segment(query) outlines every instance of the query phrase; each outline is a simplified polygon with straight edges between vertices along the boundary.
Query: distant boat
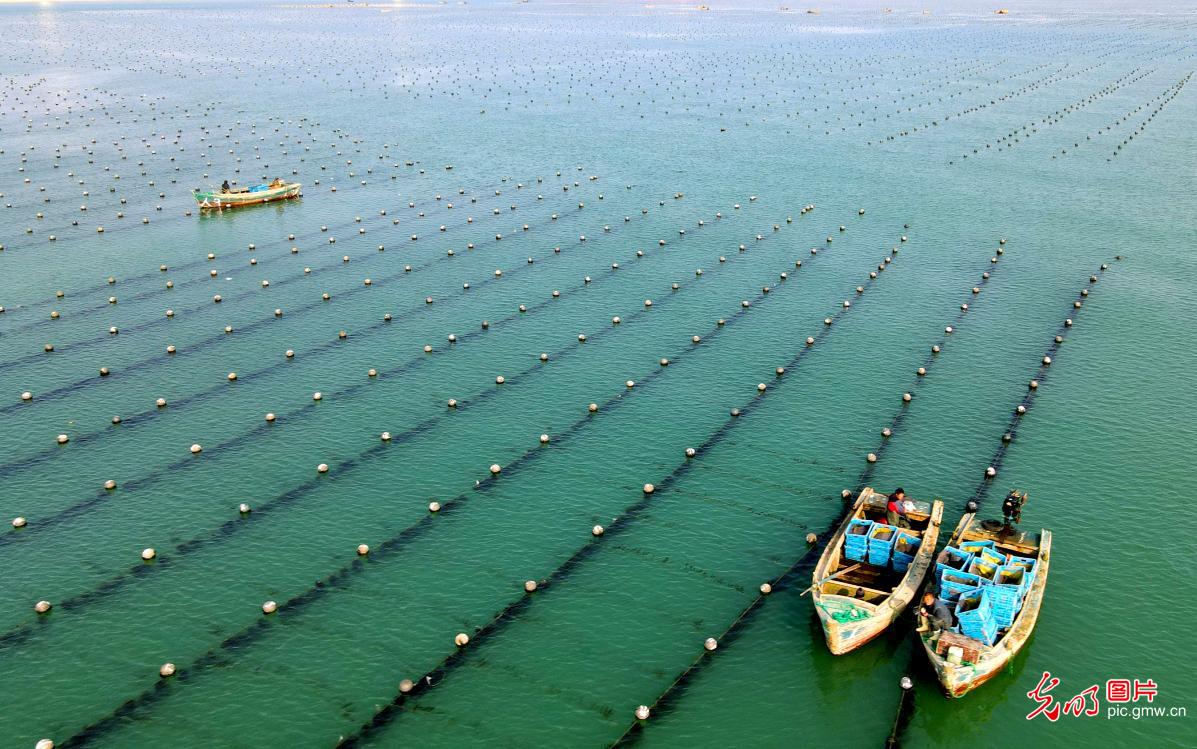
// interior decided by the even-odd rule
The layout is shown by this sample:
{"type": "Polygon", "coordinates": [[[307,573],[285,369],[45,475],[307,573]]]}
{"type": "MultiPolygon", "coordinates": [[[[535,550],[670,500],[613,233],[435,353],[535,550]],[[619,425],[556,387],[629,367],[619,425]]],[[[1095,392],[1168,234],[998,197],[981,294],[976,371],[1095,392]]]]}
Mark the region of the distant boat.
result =
{"type": "MultiPolygon", "coordinates": [[[[954,549],[983,548],[987,546],[1007,561],[998,571],[1021,567],[1030,578],[1012,610],[1012,619],[1006,628],[997,623],[992,644],[954,632],[943,632],[934,643],[930,632],[921,633],[919,637],[943,687],[949,697],[961,697],[997,674],[1017,653],[1032,635],[1043,600],[1051,553],[1052,533],[1045,529],[1037,533],[1008,529],[996,520],[978,521],[972,513],[963,516],[946,549],[937,557],[937,564],[960,568],[949,564],[954,549]]],[[[944,597],[946,583],[935,583],[937,595],[944,597]]],[[[993,584],[994,589],[1013,586],[993,584]]],[[[978,589],[984,595],[984,585],[978,589]]]]}
{"type": "Polygon", "coordinates": [[[252,187],[235,187],[226,192],[216,188],[210,188],[205,191],[197,190],[193,191],[193,196],[201,208],[223,209],[301,197],[301,183],[286,183],[275,187],[265,184],[252,187]]]}
{"type": "Polygon", "coordinates": [[[885,524],[887,497],[867,487],[858,496],[852,511],[827,545],[813,573],[813,600],[830,651],[837,655],[850,652],[881,634],[911,602],[930,566],[937,541],[943,510],[942,501],[916,502],[906,516],[911,528],[899,528],[885,524]]]}

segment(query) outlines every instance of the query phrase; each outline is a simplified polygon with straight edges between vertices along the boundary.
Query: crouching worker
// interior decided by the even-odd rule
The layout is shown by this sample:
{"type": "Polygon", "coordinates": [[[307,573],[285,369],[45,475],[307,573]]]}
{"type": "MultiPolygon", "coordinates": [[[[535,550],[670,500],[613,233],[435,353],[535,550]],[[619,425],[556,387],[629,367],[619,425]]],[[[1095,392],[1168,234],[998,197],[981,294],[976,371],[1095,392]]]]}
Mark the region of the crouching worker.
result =
{"type": "Polygon", "coordinates": [[[922,604],[918,610],[919,622],[918,632],[931,632],[937,634],[952,627],[952,615],[946,603],[938,598],[932,592],[926,592],[923,597],[922,604]]]}

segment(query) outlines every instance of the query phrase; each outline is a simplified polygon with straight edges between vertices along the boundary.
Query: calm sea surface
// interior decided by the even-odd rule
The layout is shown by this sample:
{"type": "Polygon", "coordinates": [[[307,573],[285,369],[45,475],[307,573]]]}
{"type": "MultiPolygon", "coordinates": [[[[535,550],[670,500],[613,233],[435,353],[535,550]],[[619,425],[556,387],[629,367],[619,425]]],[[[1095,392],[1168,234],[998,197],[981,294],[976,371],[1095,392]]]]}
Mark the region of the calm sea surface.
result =
{"type": "Polygon", "coordinates": [[[622,738],[649,746],[881,746],[895,728],[902,747],[1193,746],[1193,717],[1107,718],[1107,679],[1154,680],[1157,706],[1196,709],[1197,677],[1188,660],[1197,614],[1191,517],[1195,426],[1193,248],[1197,243],[1197,11],[1171,3],[1022,3],[1002,17],[988,3],[827,5],[819,15],[770,3],[533,3],[28,6],[0,9],[0,517],[0,746],[292,746],[605,746],[622,738]],[[829,656],[804,587],[846,490],[868,485],[946,501],[945,527],[975,498],[991,514],[1010,487],[1031,491],[1023,526],[1054,531],[1052,575],[1035,635],[1007,670],[962,701],[944,700],[904,626],[849,656],[829,656]],[[197,210],[191,189],[277,178],[303,182],[302,199],[223,212],[197,210]],[[1043,672],[1059,678],[1058,701],[1100,684],[1101,715],[1025,720],[1043,672]],[[898,713],[902,674],[916,679],[911,709],[898,713]]]}

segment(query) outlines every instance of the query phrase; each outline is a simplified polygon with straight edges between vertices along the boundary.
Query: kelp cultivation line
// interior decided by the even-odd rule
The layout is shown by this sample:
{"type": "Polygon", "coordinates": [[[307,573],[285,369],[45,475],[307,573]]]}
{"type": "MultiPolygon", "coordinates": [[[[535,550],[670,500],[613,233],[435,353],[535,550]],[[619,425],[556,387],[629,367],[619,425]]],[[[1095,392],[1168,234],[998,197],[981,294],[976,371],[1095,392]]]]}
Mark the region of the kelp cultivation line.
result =
{"type": "MultiPolygon", "coordinates": [[[[296,239],[278,240],[271,240],[262,248],[267,249],[289,246],[292,242],[318,238],[324,231],[315,231],[300,235],[296,235],[296,239]]],[[[485,186],[463,187],[454,188],[454,194],[464,197],[474,198],[473,190],[489,190],[500,189],[506,182],[502,182],[497,185],[493,182],[485,186]],[[465,194],[455,192],[462,189],[466,190],[465,194]]],[[[41,306],[54,304],[58,301],[55,297],[21,304],[14,308],[9,308],[9,312],[27,310],[32,311],[41,306]]],[[[161,272],[148,272],[117,280],[121,283],[136,283],[161,277],[161,272]]],[[[67,292],[67,296],[72,296],[104,291],[109,285],[105,283],[99,283],[92,286],[77,289],[67,292]]],[[[419,201],[409,199],[408,203],[415,203],[414,206],[407,205],[386,210],[415,210],[422,207],[439,202],[434,199],[425,198],[419,201]]],[[[194,260],[171,268],[176,271],[185,271],[204,266],[207,260],[194,260]]],[[[331,225],[331,229],[349,228],[358,222],[352,221],[345,222],[331,225]]],[[[3,335],[14,333],[14,329],[4,331],[3,335]]],[[[95,311],[103,307],[96,307],[86,311],[95,311]]],[[[22,248],[8,247],[9,250],[22,248]]],[[[422,220],[419,216],[412,220],[422,220]]],[[[151,227],[159,225],[152,222],[151,227]]],[[[372,216],[372,222],[378,220],[372,216]]],[[[537,176],[537,180],[544,179],[537,176]]],[[[537,184],[544,184],[538,180],[537,184]]],[[[107,229],[105,234],[110,233],[107,229]]]]}
{"type": "MultiPolygon", "coordinates": [[[[59,602],[58,607],[68,611],[102,599],[116,592],[137,577],[146,575],[154,567],[138,563],[92,590],[59,602]]],[[[337,466],[332,476],[342,475],[359,463],[381,454],[391,444],[402,443],[422,434],[436,425],[445,417],[443,413],[427,419],[337,466]]],[[[206,536],[192,539],[177,546],[173,554],[157,555],[156,565],[168,565],[172,560],[230,536],[246,526],[244,519],[232,519],[219,526],[206,536]]],[[[255,508],[254,515],[260,517],[294,502],[316,487],[320,477],[315,477],[278,495],[272,500],[255,508]]],[[[25,640],[32,632],[32,624],[17,626],[0,636],[0,647],[9,647],[25,640]]],[[[502,388],[495,386],[457,403],[456,411],[467,410],[498,394],[502,388]]],[[[578,341],[569,344],[549,356],[549,361],[557,361],[579,351],[584,342],[578,341]]],[[[507,379],[504,386],[508,387],[545,368],[545,364],[536,364],[507,379]]],[[[595,341],[617,330],[613,324],[601,329],[586,340],[595,341]]],[[[238,444],[270,428],[270,424],[261,424],[249,434],[235,439],[238,444]]],[[[627,318],[622,328],[650,312],[650,308],[640,308],[627,318]]],[[[172,473],[194,462],[188,459],[177,461],[168,472],[172,473]]],[[[343,393],[367,387],[370,383],[359,383],[343,393]]],[[[308,403],[295,414],[317,407],[316,403],[308,403]]],[[[481,329],[462,336],[468,338],[485,334],[481,329]]],[[[86,505],[92,508],[104,494],[100,494],[86,505]]],[[[140,489],[140,484],[136,482],[125,489],[140,489]]],[[[553,302],[541,302],[541,308],[553,302]]],[[[56,516],[50,520],[61,522],[60,518],[56,516]]],[[[378,375],[384,377],[394,371],[378,375]]],[[[515,319],[518,314],[504,319],[515,319]]],[[[674,297],[663,298],[662,303],[674,297]]]]}
{"type": "MultiPolygon", "coordinates": [[[[703,669],[712,654],[704,650],[653,703],[651,712],[668,711],[679,697],[684,694],[689,682],[703,669]]],[[[798,557],[791,566],[769,584],[772,592],[786,589],[795,583],[802,586],[805,575],[810,574],[813,564],[819,557],[814,553],[819,547],[813,546],[798,557]]],[[[720,650],[724,650],[735,640],[762,605],[767,594],[759,593],[717,639],[720,650]]],[[[848,513],[854,493],[846,489],[844,493],[844,508],[826,527],[820,537],[827,539],[834,533],[848,513]]],[[[621,745],[633,743],[645,729],[644,721],[636,720],[614,744],[621,745]]],[[[874,473],[876,462],[869,462],[856,483],[858,493],[868,482],[874,473]]],[[[904,402],[888,428],[891,435],[896,431],[909,411],[904,402]]],[[[1013,437],[1011,424],[1003,435],[999,454],[1003,453],[1007,444],[1013,437]]],[[[883,440],[874,453],[879,460],[890,438],[883,436],[883,440]]],[[[987,476],[977,488],[980,493],[986,492],[993,483],[987,476]]],[[[1036,393],[1037,388],[1031,388],[1021,404],[1025,407],[1036,393]]],[[[1048,355],[1057,350],[1062,335],[1058,333],[1048,355]]],[[[925,363],[925,367],[934,361],[934,352],[925,363]]],[[[1016,422],[1019,415],[1016,408],[1011,422],[1016,422]]],[[[923,377],[915,379],[914,387],[921,384],[923,377]]],[[[1096,276],[1091,276],[1090,285],[1096,282],[1096,276]]],[[[938,345],[942,347],[947,339],[942,339],[938,345]]],[[[1072,325],[1068,322],[1061,326],[1062,329],[1072,325]]],[[[957,324],[963,316],[963,313],[957,316],[957,324]]],[[[1041,375],[1047,365],[1041,365],[1041,375]]],[[[903,690],[903,702],[907,690],[903,690]]]]}
{"type": "MultiPolygon", "coordinates": [[[[366,339],[372,334],[410,318],[428,311],[430,305],[426,303],[414,306],[394,316],[377,321],[341,339],[339,335],[304,352],[306,361],[312,355],[318,356],[335,347],[366,339]]],[[[58,454],[61,448],[50,448],[38,453],[0,466],[0,477],[30,469],[58,454]]],[[[226,382],[178,399],[171,399],[168,407],[174,411],[224,391],[230,384],[226,382]]],[[[36,399],[41,401],[71,394],[100,382],[99,378],[93,377],[40,396],[36,399]]],[[[502,280],[492,274],[488,274],[480,281],[468,289],[461,289],[448,298],[449,303],[469,297],[472,292],[502,280]]],[[[155,407],[121,419],[121,428],[128,428],[144,421],[161,412],[161,408],[155,407]]],[[[237,382],[251,381],[289,364],[285,360],[246,374],[238,374],[237,382]]],[[[109,428],[71,437],[73,445],[86,444],[113,431],[109,428]]],[[[519,273],[536,271],[536,263],[524,263],[504,274],[506,278],[519,273]]],[[[0,408],[0,415],[12,409],[30,406],[24,402],[0,408]]],[[[520,315],[511,315],[489,325],[492,327],[510,322],[520,315]]],[[[544,260],[559,254],[559,246],[539,259],[544,260]]],[[[457,344],[471,338],[470,333],[457,337],[457,344]]],[[[600,280],[614,273],[614,268],[598,276],[600,280]]],[[[601,233],[600,238],[613,236],[615,231],[601,233]]],[[[534,305],[529,310],[539,309],[544,305],[534,305]]],[[[147,363],[158,362],[162,359],[151,359],[147,363]]],[[[627,228],[629,222],[618,225],[627,228]]],[[[0,536],[0,546],[4,542],[0,536]]]]}
{"type": "MultiPolygon", "coordinates": [[[[584,561],[598,550],[600,543],[629,526],[663,492],[667,491],[699,462],[695,459],[706,454],[725,439],[740,420],[751,413],[765,397],[793,377],[797,367],[837,326],[840,319],[859,305],[842,306],[825,321],[817,336],[808,337],[804,344],[776,374],[777,384],[758,391],[753,399],[740,408],[733,409],[727,419],[697,447],[692,458],[689,454],[650,490],[646,487],[641,498],[626,508],[598,533],[593,533],[590,539],[530,591],[525,588],[524,595],[507,605],[470,637],[470,647],[483,638],[495,635],[512,623],[532,604],[533,598],[566,578],[584,561]]],[[[460,646],[448,654],[431,670],[414,682],[403,682],[397,695],[354,733],[338,742],[338,747],[354,747],[395,720],[407,704],[426,692],[433,683],[439,684],[457,667],[464,664],[468,647],[460,646]]],[[[856,289],[858,299],[872,287],[880,276],[873,272],[867,281],[856,289]]],[[[889,262],[883,262],[877,268],[883,272],[889,262]]]]}
{"type": "MultiPolygon", "coordinates": [[[[1041,384],[1045,381],[1054,357],[1064,342],[1066,333],[1074,324],[1075,316],[1079,314],[1090,291],[1099,280],[1099,275],[1091,275],[1087,284],[1082,289],[1072,303],[1073,317],[1066,318],[1059,326],[1037,369],[1034,377],[1029,383],[1027,392],[1012,411],[1003,434],[983,477],[978,483],[962,511],[966,513],[978,511],[991,490],[1009,446],[1017,435],[1017,428],[1024,414],[1028,412],[1041,384]]],[[[886,747],[900,746],[902,734],[911,721],[916,707],[913,695],[913,688],[900,688],[900,695],[891,731],[885,742],[886,747]]],[[[918,648],[912,648],[910,660],[905,673],[913,673],[919,653],[918,648]]],[[[1108,264],[1101,264],[1100,271],[1108,270],[1108,264]]]]}
{"type": "MultiPolygon", "coordinates": [[[[700,346],[691,344],[670,358],[671,367],[657,367],[640,380],[634,389],[615,393],[593,411],[575,421],[552,439],[555,445],[566,443],[595,419],[615,411],[650,384],[700,346]]],[[[149,689],[119,706],[110,714],[82,729],[66,741],[62,746],[79,746],[114,729],[127,716],[168,696],[168,684],[160,679],[149,689]]],[[[209,668],[222,662],[225,651],[245,646],[266,634],[271,623],[267,617],[261,617],[246,628],[228,637],[187,667],[177,668],[173,679],[182,682],[195,678],[209,668]]],[[[298,613],[333,588],[348,584],[350,578],[366,569],[363,558],[358,556],[350,563],[324,577],[307,590],[278,605],[277,614],[298,613]]],[[[406,528],[371,551],[369,561],[376,564],[430,529],[436,518],[429,513],[415,524],[406,528]]],[[[476,483],[472,491],[462,493],[442,504],[437,516],[444,516],[462,508],[474,494],[487,491],[497,483],[499,475],[491,474],[476,483]]],[[[509,477],[529,465],[546,452],[542,445],[526,451],[510,464],[502,468],[501,476],[509,477]]],[[[715,338],[754,307],[751,303],[747,306],[742,305],[730,316],[707,332],[706,338],[715,338]]],[[[770,295],[762,291],[755,298],[756,303],[766,300],[770,295]]],[[[825,325],[819,336],[826,336],[832,326],[825,325]]],[[[849,308],[841,308],[835,315],[843,315],[849,308]]]]}
{"type": "MultiPolygon", "coordinates": [[[[104,334],[67,343],[55,348],[54,354],[90,348],[111,339],[111,333],[104,334]]],[[[438,262],[447,262],[457,255],[450,256],[446,253],[424,263],[410,271],[404,268],[402,272],[380,277],[379,284],[389,282],[434,265],[438,262]]],[[[138,332],[171,323],[171,317],[155,317],[122,329],[124,333],[138,332]]],[[[0,371],[44,357],[48,352],[36,352],[0,363],[0,371]]],[[[310,277],[315,271],[310,274],[302,271],[272,283],[272,289],[298,282],[310,277]]],[[[214,309],[211,303],[201,303],[180,310],[185,313],[193,313],[214,309]]],[[[473,248],[467,247],[467,252],[472,252],[480,246],[487,246],[501,241],[499,235],[480,241],[473,248]]],[[[160,289],[143,292],[132,299],[137,300],[145,299],[164,292],[160,289]]],[[[344,265],[336,262],[337,258],[330,258],[330,262],[317,269],[327,271],[344,265]]],[[[553,214],[547,221],[541,221],[535,226],[551,226],[557,215],[553,214]]],[[[273,318],[263,318],[248,325],[253,328],[273,318]]],[[[313,303],[305,307],[299,307],[300,313],[320,305],[313,303]]],[[[200,283],[209,280],[201,277],[186,283],[200,283]]],[[[361,290],[362,286],[339,293],[346,294],[361,290]]],[[[532,225],[525,225],[524,233],[531,230],[532,225]]],[[[108,307],[107,303],[95,309],[104,309],[108,307]]],[[[579,201],[578,211],[585,209],[579,201]]],[[[276,260],[289,257],[281,254],[276,260]]]]}

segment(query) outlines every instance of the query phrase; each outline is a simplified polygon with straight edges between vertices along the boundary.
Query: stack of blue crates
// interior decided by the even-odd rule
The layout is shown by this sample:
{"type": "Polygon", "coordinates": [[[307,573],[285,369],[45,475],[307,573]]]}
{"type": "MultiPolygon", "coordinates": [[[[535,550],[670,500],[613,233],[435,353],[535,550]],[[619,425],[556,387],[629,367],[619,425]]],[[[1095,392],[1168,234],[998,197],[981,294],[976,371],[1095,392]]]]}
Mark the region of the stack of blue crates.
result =
{"type": "Polygon", "coordinates": [[[844,554],[847,559],[858,562],[865,562],[867,554],[868,537],[874,523],[868,520],[858,519],[853,519],[850,523],[844,538],[844,554]]]}
{"type": "Polygon", "coordinates": [[[998,626],[993,616],[993,602],[989,592],[990,585],[982,589],[978,589],[961,594],[956,610],[956,614],[961,632],[965,635],[989,645],[993,644],[996,638],[998,626]]]}
{"type": "Polygon", "coordinates": [[[1021,608],[1024,590],[1020,585],[994,584],[985,588],[985,595],[990,598],[993,619],[999,629],[1008,629],[1021,608]]]}
{"type": "Polygon", "coordinates": [[[894,526],[881,523],[874,523],[868,535],[868,563],[877,566],[885,566],[889,564],[891,554],[898,529],[894,526]]]}
{"type": "Polygon", "coordinates": [[[905,572],[911,563],[921,544],[921,539],[905,531],[899,531],[892,551],[891,564],[893,569],[897,572],[905,572]]]}

